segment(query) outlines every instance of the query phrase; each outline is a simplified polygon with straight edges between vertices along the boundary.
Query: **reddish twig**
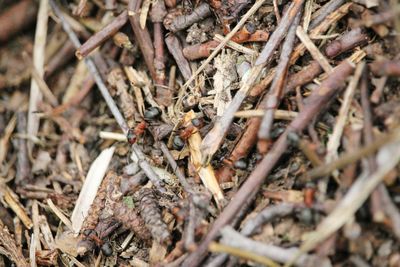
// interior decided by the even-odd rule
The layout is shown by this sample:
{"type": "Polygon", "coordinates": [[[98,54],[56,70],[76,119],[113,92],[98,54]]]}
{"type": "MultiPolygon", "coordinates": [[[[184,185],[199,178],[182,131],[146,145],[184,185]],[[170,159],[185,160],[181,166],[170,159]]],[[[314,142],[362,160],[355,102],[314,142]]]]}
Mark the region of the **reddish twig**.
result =
{"type": "Polygon", "coordinates": [[[288,142],[287,137],[290,132],[301,132],[315,116],[321,111],[322,107],[326,107],[327,104],[342,86],[346,78],[351,74],[354,69],[353,64],[346,60],[339,65],[329,76],[307,99],[304,109],[291,123],[286,130],[275,143],[271,149],[253,171],[225,209],[219,216],[213,224],[207,235],[203,240],[196,251],[191,254],[185,261],[183,266],[198,266],[206,254],[208,246],[212,240],[216,238],[221,228],[230,222],[235,215],[240,209],[243,203],[251,202],[257,193],[262,183],[271,171],[282,155],[286,150],[288,146],[288,142]]]}
{"type": "MultiPolygon", "coordinates": [[[[211,40],[204,43],[191,45],[184,48],[183,51],[184,56],[189,60],[195,60],[203,58],[206,58],[211,55],[212,51],[221,43],[215,40],[211,40]]],[[[269,39],[269,35],[267,32],[260,30],[255,31],[251,33],[247,30],[241,30],[232,37],[231,41],[241,44],[247,42],[265,42],[269,39]]]]}
{"type": "Polygon", "coordinates": [[[370,64],[369,63],[370,70],[371,68],[372,73],[378,76],[400,76],[400,60],[377,60],[370,64]]]}
{"type": "Polygon", "coordinates": [[[218,41],[212,40],[204,43],[198,44],[197,44],[185,47],[183,50],[183,55],[189,60],[196,60],[202,58],[206,58],[212,53],[213,49],[217,47],[219,43],[218,41]]]}
{"type": "Polygon", "coordinates": [[[155,50],[154,67],[155,65],[157,79],[156,80],[156,99],[159,104],[163,106],[167,106],[171,105],[172,101],[173,94],[169,88],[165,87],[166,83],[165,62],[164,40],[163,31],[163,27],[162,22],[167,13],[165,5],[163,0],[158,0],[153,4],[150,16],[154,26],[154,46],[155,50]]]}
{"type": "Polygon", "coordinates": [[[85,57],[96,48],[99,46],[111,37],[121,29],[126,23],[128,19],[128,11],[124,11],[110,23],[107,25],[102,29],[93,35],[83,44],[77,49],[76,53],[77,59],[81,59],[85,57]]]}
{"type": "Polygon", "coordinates": [[[286,79],[287,73],[289,66],[289,61],[291,53],[293,49],[294,42],[296,37],[296,29],[300,21],[301,15],[301,10],[300,10],[291,26],[287,35],[284,43],[282,47],[281,54],[278,65],[276,69],[276,74],[274,80],[272,84],[269,92],[265,99],[261,104],[261,108],[266,109],[266,112],[261,122],[258,133],[259,142],[258,144],[259,152],[263,154],[267,152],[267,143],[270,138],[270,134],[272,125],[274,118],[275,111],[279,105],[283,94],[283,89],[286,83],[286,79]]]}
{"type": "Polygon", "coordinates": [[[139,14],[142,0],[130,0],[128,4],[128,12],[129,20],[135,36],[137,43],[138,43],[147,67],[153,80],[156,81],[157,77],[156,70],[154,66],[154,49],[150,34],[147,28],[143,29],[141,28],[138,14],[139,14]]]}
{"type": "Polygon", "coordinates": [[[313,29],[317,26],[330,14],[339,8],[345,1],[343,0],[332,0],[334,1],[329,1],[322,7],[316,12],[314,13],[312,22],[310,24],[309,29],[313,29]]]}
{"type": "Polygon", "coordinates": [[[53,74],[54,72],[67,63],[74,57],[75,48],[72,42],[68,40],[56,54],[49,60],[44,69],[45,73],[44,72],[45,78],[47,78],[53,74]]]}
{"type": "Polygon", "coordinates": [[[0,14],[0,23],[1,27],[0,36],[0,43],[7,41],[13,36],[24,29],[32,25],[32,23],[36,20],[37,12],[38,7],[35,1],[29,0],[23,0],[12,6],[0,14]]]}
{"type": "Polygon", "coordinates": [[[203,3],[196,8],[195,8],[191,14],[178,16],[172,21],[170,25],[165,25],[166,28],[173,32],[176,32],[184,29],[192,25],[197,22],[202,20],[207,17],[211,15],[211,12],[210,7],[207,3],[203,3]]]}
{"type": "Polygon", "coordinates": [[[169,51],[174,58],[182,75],[186,81],[189,80],[192,74],[189,62],[188,62],[183,53],[182,47],[179,40],[175,35],[171,34],[165,39],[165,41],[169,51]]]}
{"type": "Polygon", "coordinates": [[[337,39],[333,41],[326,47],[325,52],[326,56],[330,58],[331,58],[335,57],[343,52],[365,43],[368,41],[368,35],[367,35],[363,33],[361,28],[356,28],[344,34],[337,39]]]}

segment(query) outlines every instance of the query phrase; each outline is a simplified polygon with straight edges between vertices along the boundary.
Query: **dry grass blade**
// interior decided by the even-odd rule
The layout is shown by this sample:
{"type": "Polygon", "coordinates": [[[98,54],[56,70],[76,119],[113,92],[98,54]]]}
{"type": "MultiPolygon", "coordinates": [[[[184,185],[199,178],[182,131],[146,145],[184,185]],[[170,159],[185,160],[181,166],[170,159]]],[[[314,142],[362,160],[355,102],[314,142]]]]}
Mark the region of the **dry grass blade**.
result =
{"type": "Polygon", "coordinates": [[[348,114],[353,97],[363,70],[365,66],[365,62],[360,62],[357,66],[355,73],[350,82],[344,94],[344,99],[341,107],[339,113],[338,118],[336,123],[332,134],[329,139],[327,146],[326,162],[330,162],[337,158],[337,149],[339,148],[340,142],[344,127],[348,117],[348,114]]]}
{"type": "MultiPolygon", "coordinates": [[[[191,161],[195,167],[202,181],[205,186],[213,195],[216,202],[220,207],[221,202],[224,198],[223,193],[221,189],[215,176],[214,170],[210,164],[203,166],[201,163],[201,158],[200,145],[202,141],[200,134],[197,131],[190,136],[188,140],[189,144],[190,154],[191,161]]],[[[193,111],[191,111],[185,114],[184,120],[184,124],[190,121],[196,117],[193,111]]]]}
{"type": "Polygon", "coordinates": [[[101,153],[92,164],[89,170],[74,208],[71,218],[72,227],[73,231],[77,234],[79,233],[84,220],[88,213],[90,207],[97,193],[97,191],[103,179],[111,160],[114,153],[115,147],[111,147],[101,152],[101,153]]]}
{"type": "Polygon", "coordinates": [[[266,266],[273,267],[279,267],[280,265],[276,263],[272,260],[266,257],[253,253],[249,251],[243,250],[233,247],[213,242],[209,246],[209,250],[212,252],[217,252],[228,253],[232,255],[243,259],[248,260],[262,264],[266,266]]]}
{"type": "MultiPolygon", "coordinates": [[[[47,33],[48,14],[49,0],[41,0],[37,20],[35,38],[33,56],[33,65],[37,70],[39,74],[43,77],[44,72],[45,48],[47,33]]],[[[27,133],[32,136],[36,137],[39,127],[39,116],[35,113],[38,109],[38,103],[42,100],[43,96],[36,81],[32,78],[31,82],[30,95],[28,116],[27,133]]],[[[28,142],[28,151],[31,155],[33,145],[31,142],[28,142]]]]}
{"type": "Polygon", "coordinates": [[[298,37],[299,38],[310,53],[313,58],[319,63],[326,73],[330,73],[332,71],[332,67],[328,61],[315,45],[307,34],[301,26],[298,26],[296,33],[298,37]]]}

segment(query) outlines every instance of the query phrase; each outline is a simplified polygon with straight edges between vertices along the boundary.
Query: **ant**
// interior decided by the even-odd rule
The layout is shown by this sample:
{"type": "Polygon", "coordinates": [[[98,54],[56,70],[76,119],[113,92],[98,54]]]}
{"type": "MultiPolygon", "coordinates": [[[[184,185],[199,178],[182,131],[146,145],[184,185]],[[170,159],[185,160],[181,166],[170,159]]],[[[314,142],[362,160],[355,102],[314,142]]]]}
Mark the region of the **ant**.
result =
{"type": "Polygon", "coordinates": [[[127,141],[131,144],[135,144],[137,141],[139,136],[143,136],[147,127],[147,123],[143,120],[134,128],[130,128],[128,131],[127,136],[127,141]]]}
{"type": "Polygon", "coordinates": [[[127,141],[131,144],[135,144],[140,136],[143,136],[148,126],[148,125],[145,120],[146,120],[150,121],[155,119],[161,114],[160,110],[156,107],[151,107],[145,111],[144,118],[141,122],[136,125],[136,127],[129,129],[127,133],[127,141]]]}

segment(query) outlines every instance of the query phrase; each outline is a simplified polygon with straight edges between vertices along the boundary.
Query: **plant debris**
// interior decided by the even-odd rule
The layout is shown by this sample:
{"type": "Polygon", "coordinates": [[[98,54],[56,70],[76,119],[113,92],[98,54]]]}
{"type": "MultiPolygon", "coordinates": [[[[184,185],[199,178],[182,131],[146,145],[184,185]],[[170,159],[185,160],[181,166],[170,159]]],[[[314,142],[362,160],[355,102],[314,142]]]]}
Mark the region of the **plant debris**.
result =
{"type": "Polygon", "coordinates": [[[0,197],[0,266],[217,266],[400,266],[399,162],[400,158],[400,36],[399,2],[391,0],[378,1],[360,0],[233,0],[229,1],[145,0],[104,1],[0,0],[0,197]]]}

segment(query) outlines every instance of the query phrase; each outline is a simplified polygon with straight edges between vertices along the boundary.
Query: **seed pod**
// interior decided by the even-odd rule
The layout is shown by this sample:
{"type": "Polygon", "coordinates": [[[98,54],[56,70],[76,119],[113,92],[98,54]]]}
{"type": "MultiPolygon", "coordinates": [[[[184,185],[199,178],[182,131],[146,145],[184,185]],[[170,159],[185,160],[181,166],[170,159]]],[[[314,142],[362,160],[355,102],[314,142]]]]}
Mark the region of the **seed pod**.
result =
{"type": "Polygon", "coordinates": [[[149,229],[154,240],[161,243],[170,243],[170,234],[167,226],[162,219],[161,212],[158,206],[156,198],[152,189],[146,188],[142,188],[139,193],[140,197],[140,216],[144,219],[146,227],[149,229]]]}

